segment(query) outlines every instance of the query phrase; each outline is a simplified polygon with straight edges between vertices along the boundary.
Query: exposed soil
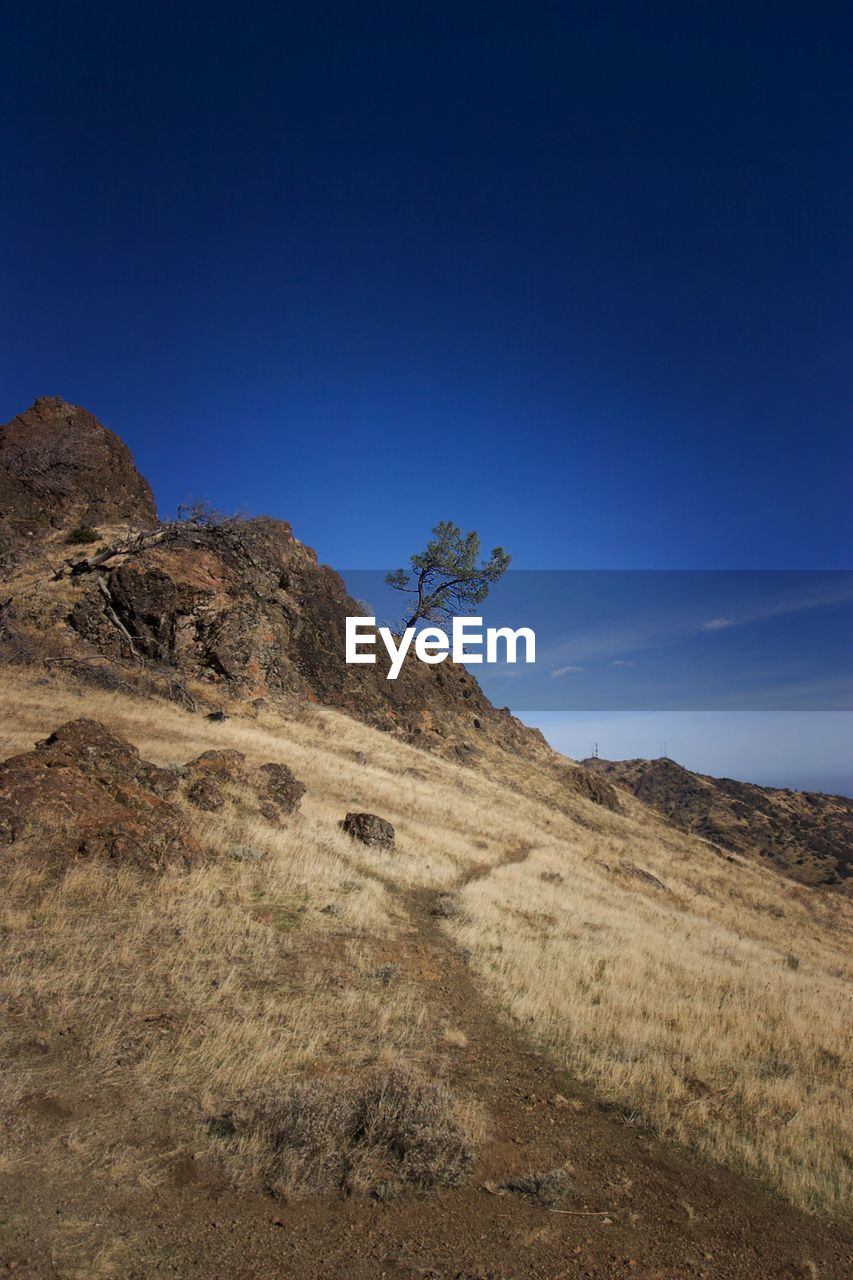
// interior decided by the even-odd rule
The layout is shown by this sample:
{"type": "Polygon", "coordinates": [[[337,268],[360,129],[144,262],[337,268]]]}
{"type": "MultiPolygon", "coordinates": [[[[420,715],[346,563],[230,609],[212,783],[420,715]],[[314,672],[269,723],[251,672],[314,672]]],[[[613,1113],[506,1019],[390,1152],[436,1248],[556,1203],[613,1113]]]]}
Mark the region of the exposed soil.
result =
{"type": "Polygon", "coordinates": [[[400,1199],[383,1205],[359,1197],[288,1204],[223,1188],[185,1151],[171,1151],[163,1121],[137,1112],[133,1099],[71,1099],[56,1093],[26,1099],[27,1117],[61,1151],[64,1126],[81,1106],[123,1107],[131,1116],[139,1153],[169,1176],[132,1186],[100,1176],[90,1182],[45,1172],[34,1161],[25,1178],[0,1177],[0,1266],[17,1275],[36,1277],[122,1276],[128,1280],[175,1275],[206,1280],[327,1277],[354,1280],[430,1277],[436,1280],[506,1280],[628,1276],[673,1280],[692,1277],[750,1280],[803,1277],[838,1280],[852,1273],[852,1236],[791,1209],[755,1183],[666,1147],[594,1099],[526,1041],[525,1036],[490,1004],[435,912],[436,892],[419,889],[402,895],[412,926],[394,956],[409,978],[422,985],[431,1010],[455,1035],[448,1045],[449,1081],[481,1100],[491,1116],[491,1131],[468,1185],[422,1199],[400,1199]],[[512,1180],[562,1167],[568,1172],[561,1196],[549,1204],[504,1188],[512,1180]]]}

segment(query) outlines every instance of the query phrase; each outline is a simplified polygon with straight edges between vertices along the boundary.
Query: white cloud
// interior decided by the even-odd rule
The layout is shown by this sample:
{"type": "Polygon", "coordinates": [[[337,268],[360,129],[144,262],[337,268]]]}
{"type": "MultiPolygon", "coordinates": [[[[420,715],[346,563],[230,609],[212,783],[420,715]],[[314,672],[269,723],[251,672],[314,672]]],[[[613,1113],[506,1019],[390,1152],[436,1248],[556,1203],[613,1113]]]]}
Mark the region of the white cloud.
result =
{"type": "Polygon", "coordinates": [[[715,631],[724,629],[736,625],[733,619],[725,617],[717,617],[706,622],[701,625],[701,630],[710,631],[715,631]]]}
{"type": "Polygon", "coordinates": [[[617,667],[632,667],[637,666],[635,662],[631,660],[617,659],[613,661],[611,665],[617,667]]]}
{"type": "Polygon", "coordinates": [[[552,677],[557,678],[569,673],[583,671],[585,667],[574,665],[567,665],[556,669],[551,672],[552,677]]]}

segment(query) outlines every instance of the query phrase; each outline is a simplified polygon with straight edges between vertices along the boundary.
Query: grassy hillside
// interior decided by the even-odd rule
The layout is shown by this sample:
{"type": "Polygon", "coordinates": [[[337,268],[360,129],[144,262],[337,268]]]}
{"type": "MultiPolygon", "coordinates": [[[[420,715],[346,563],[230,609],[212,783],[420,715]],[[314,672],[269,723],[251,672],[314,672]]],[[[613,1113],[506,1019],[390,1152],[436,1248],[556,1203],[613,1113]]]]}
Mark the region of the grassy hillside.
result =
{"type": "Polygon", "coordinates": [[[6,1172],[28,1168],[136,1187],[166,1176],[137,1131],[161,1135],[170,1161],[191,1153],[216,1165],[229,1185],[300,1192],[331,1184],[338,1175],[327,1163],[340,1120],[333,1099],[381,1091],[375,1141],[362,1143],[351,1185],[382,1188],[390,1177],[381,1138],[389,1119],[431,1134],[423,1156],[438,1181],[452,1181],[490,1138],[490,1102],[457,1069],[468,1050],[465,1030],[450,1019],[414,916],[423,909],[457,963],[467,963],[478,993],[617,1109],[627,1128],[650,1129],[761,1178],[800,1208],[841,1215],[849,1196],[850,903],[777,878],[738,858],[728,863],[701,840],[667,826],[630,796],[618,814],[560,787],[559,775],[521,759],[511,788],[505,755],[474,769],[426,754],[332,711],[307,704],[291,719],[264,710],[214,725],[173,705],[5,671],[0,682],[0,758],[28,748],[61,722],[83,715],[99,718],[160,765],[182,762],[213,746],[239,749],[253,763],[284,761],[308,787],[301,809],[284,831],[241,816],[238,796],[222,815],[192,813],[193,827],[211,856],[200,868],[153,879],[103,861],[79,861],[62,878],[15,846],[3,854],[2,1002],[5,1009],[2,1096],[6,1116],[73,1106],[71,1130],[35,1150],[30,1122],[5,1125],[2,1158],[6,1172]],[[351,809],[371,810],[394,822],[398,847],[389,853],[357,844],[338,828],[351,809]],[[271,1157],[270,1090],[299,1132],[296,1160],[271,1157]]]}

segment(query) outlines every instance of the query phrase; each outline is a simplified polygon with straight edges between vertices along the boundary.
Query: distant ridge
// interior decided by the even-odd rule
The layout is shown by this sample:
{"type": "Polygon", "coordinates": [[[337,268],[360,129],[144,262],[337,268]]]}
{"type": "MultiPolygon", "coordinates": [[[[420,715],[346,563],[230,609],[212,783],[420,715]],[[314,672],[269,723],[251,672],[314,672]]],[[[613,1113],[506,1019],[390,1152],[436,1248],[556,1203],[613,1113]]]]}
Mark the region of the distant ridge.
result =
{"type": "Polygon", "coordinates": [[[843,887],[848,894],[853,886],[853,799],[844,796],[779,789],[691,772],[670,758],[611,761],[595,757],[581,762],[590,772],[628,790],[680,828],[703,837],[724,849],[747,855],[806,885],[843,887]]]}

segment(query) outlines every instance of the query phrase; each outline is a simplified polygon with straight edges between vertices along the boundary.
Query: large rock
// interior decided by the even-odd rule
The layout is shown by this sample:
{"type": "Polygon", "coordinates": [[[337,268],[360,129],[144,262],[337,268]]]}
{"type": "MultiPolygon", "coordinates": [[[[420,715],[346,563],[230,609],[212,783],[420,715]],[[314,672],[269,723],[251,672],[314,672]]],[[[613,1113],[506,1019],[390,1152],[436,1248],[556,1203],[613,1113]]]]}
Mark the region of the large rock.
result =
{"type": "Polygon", "coordinates": [[[304,784],[296,778],[288,766],[278,763],[268,763],[259,768],[256,775],[261,812],[269,821],[280,823],[284,817],[293,814],[298,808],[306,788],[304,784]]]}
{"type": "Polygon", "coordinates": [[[241,810],[280,826],[296,811],[305,788],[286,765],[271,762],[256,769],[249,767],[242,753],[231,750],[208,750],[184,766],[165,769],[143,759],[135,747],[93,719],[80,719],[64,724],[32,750],[0,762],[0,846],[21,843],[54,861],[67,862],[79,857],[102,856],[146,870],[160,870],[174,863],[189,867],[202,857],[202,849],[193,834],[187,812],[173,802],[180,795],[197,807],[214,813],[232,800],[241,810]]]}
{"type": "Polygon", "coordinates": [[[80,857],[101,856],[148,871],[159,871],[172,864],[190,866],[201,858],[201,850],[180,810],[145,785],[156,767],[142,760],[137,750],[97,721],[82,719],[65,724],[29,752],[11,757],[0,765],[0,844],[11,845],[20,842],[52,861],[68,862],[80,857]]]}
{"type": "Polygon", "coordinates": [[[0,546],[51,530],[69,530],[75,526],[126,523],[150,528],[158,523],[152,489],[136,467],[130,450],[117,436],[100,424],[88,411],[55,397],[37,399],[32,407],[0,428],[0,546]]]}
{"type": "Polygon", "coordinates": [[[392,848],[395,843],[395,831],[393,825],[387,820],[369,812],[348,812],[341,824],[344,831],[354,838],[369,846],[392,848]]]}
{"type": "Polygon", "coordinates": [[[274,825],[281,826],[286,818],[297,811],[306,786],[295,777],[287,765],[271,762],[254,769],[249,767],[243,754],[239,751],[214,749],[205,752],[184,766],[182,772],[187,779],[186,798],[197,807],[212,812],[222,810],[230,798],[248,812],[255,812],[274,825]]]}

